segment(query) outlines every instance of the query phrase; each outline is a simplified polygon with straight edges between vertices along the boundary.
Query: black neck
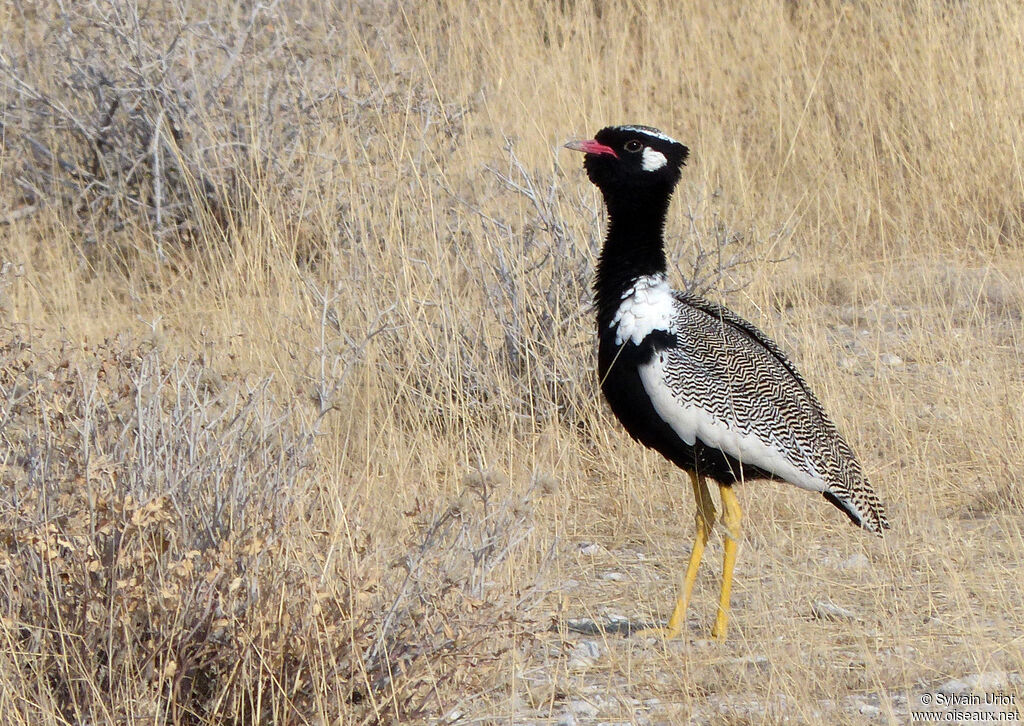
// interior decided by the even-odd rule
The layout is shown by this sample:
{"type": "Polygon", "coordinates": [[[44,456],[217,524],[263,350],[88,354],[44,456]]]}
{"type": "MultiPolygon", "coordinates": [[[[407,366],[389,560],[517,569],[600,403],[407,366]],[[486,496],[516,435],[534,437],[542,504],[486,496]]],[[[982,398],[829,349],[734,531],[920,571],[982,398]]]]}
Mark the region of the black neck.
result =
{"type": "Polygon", "coordinates": [[[665,273],[667,264],[664,250],[663,231],[671,194],[661,194],[646,198],[611,198],[605,193],[605,201],[608,211],[608,231],[598,263],[594,289],[599,325],[604,326],[611,320],[619,306],[622,295],[638,277],[665,273]]]}

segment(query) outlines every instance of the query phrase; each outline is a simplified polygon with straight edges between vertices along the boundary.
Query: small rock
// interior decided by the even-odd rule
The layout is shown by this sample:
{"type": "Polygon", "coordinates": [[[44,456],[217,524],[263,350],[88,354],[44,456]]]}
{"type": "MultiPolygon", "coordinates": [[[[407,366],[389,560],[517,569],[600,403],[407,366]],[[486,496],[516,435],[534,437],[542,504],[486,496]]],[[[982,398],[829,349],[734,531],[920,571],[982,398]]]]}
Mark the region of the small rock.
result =
{"type": "Polygon", "coordinates": [[[750,673],[765,673],[771,671],[771,665],[769,659],[763,655],[757,655],[755,656],[746,656],[737,658],[730,660],[730,664],[738,666],[744,666],[750,673]]]}
{"type": "Polygon", "coordinates": [[[830,601],[816,601],[812,607],[812,612],[815,618],[822,620],[858,620],[856,614],[849,610],[836,605],[830,601]]]}
{"type": "Polygon", "coordinates": [[[601,575],[601,579],[608,581],[614,581],[618,582],[624,580],[624,575],[619,572],[608,572],[601,575]]]}
{"type": "Polygon", "coordinates": [[[946,695],[962,694],[970,691],[971,687],[968,683],[960,679],[953,679],[946,682],[939,687],[938,691],[946,695]]]}
{"type": "Polygon", "coordinates": [[[881,713],[880,707],[870,704],[862,704],[859,709],[860,714],[864,715],[870,718],[878,717],[881,713]]]}
{"type": "Polygon", "coordinates": [[[580,555],[593,556],[599,555],[604,549],[599,543],[582,543],[579,547],[580,555]]]}
{"type": "Polygon", "coordinates": [[[915,657],[920,652],[912,646],[906,645],[896,645],[889,649],[888,653],[897,657],[907,659],[915,657]]]}
{"type": "Polygon", "coordinates": [[[973,690],[985,692],[993,692],[1005,690],[1008,685],[1008,680],[1006,672],[1000,671],[995,671],[969,675],[962,680],[973,690]]]}
{"type": "Polygon", "coordinates": [[[885,353],[879,356],[879,361],[883,366],[894,367],[902,366],[904,363],[903,359],[898,355],[889,353],[885,353]]]}
{"type": "Polygon", "coordinates": [[[569,628],[578,632],[590,629],[594,629],[598,626],[593,619],[587,618],[567,618],[566,623],[569,628]]]}
{"type": "Polygon", "coordinates": [[[586,718],[592,718],[596,716],[599,710],[597,706],[585,700],[573,700],[568,704],[568,708],[571,713],[578,716],[586,718]]]}
{"type": "Polygon", "coordinates": [[[867,568],[870,566],[870,562],[867,556],[862,553],[858,553],[847,558],[838,564],[839,569],[848,570],[862,570],[867,568]]]}
{"type": "Polygon", "coordinates": [[[574,714],[570,712],[565,712],[559,716],[556,726],[577,726],[577,720],[574,714]]]}
{"type": "Polygon", "coordinates": [[[572,652],[574,657],[583,657],[595,659],[602,655],[602,648],[600,643],[595,640],[582,640],[576,644],[572,652]]]}
{"type": "Polygon", "coordinates": [[[577,643],[570,655],[568,666],[570,670],[579,670],[587,668],[602,655],[602,648],[599,642],[594,640],[583,640],[577,643]]]}

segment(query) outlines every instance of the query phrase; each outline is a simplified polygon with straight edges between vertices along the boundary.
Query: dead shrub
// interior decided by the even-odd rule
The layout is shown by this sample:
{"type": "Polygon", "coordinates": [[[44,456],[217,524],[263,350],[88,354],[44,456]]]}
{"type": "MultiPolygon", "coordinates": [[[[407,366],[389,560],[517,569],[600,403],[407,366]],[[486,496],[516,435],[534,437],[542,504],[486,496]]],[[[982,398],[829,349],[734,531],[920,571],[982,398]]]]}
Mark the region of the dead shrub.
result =
{"type": "Polygon", "coordinates": [[[490,586],[493,569],[513,556],[531,531],[529,498],[486,484],[473,487],[432,521],[426,510],[408,513],[421,526],[394,544],[352,547],[327,566],[322,534],[332,528],[310,463],[315,438],[289,410],[277,407],[264,382],[225,381],[196,360],[164,360],[159,349],[115,340],[81,353],[64,348],[48,352],[12,332],[0,346],[0,544],[0,633],[3,689],[16,694],[23,723],[53,712],[68,722],[169,723],[303,723],[318,715],[353,723],[403,720],[432,713],[456,692],[438,683],[473,684],[494,671],[465,668],[466,662],[499,661],[509,641],[488,636],[512,622],[521,600],[490,586]]]}

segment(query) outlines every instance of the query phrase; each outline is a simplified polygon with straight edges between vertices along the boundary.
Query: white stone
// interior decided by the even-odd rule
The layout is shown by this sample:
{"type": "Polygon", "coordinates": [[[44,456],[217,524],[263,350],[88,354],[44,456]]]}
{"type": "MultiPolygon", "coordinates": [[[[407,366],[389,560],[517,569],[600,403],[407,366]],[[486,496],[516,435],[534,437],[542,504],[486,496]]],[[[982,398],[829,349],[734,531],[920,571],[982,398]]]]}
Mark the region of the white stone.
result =
{"type": "Polygon", "coordinates": [[[845,608],[843,608],[829,601],[816,601],[812,607],[812,613],[817,619],[828,620],[856,620],[858,619],[855,613],[845,608]]]}
{"type": "Polygon", "coordinates": [[[579,547],[580,555],[593,556],[600,554],[604,549],[599,543],[582,543],[579,547]]]}
{"type": "Polygon", "coordinates": [[[1007,673],[1002,671],[991,671],[967,676],[964,680],[969,687],[977,691],[988,692],[993,692],[1002,690],[1007,688],[1008,684],[1007,673]]]}
{"type": "Polygon", "coordinates": [[[847,558],[838,564],[839,569],[848,570],[862,570],[867,568],[870,566],[870,562],[867,556],[862,553],[857,553],[847,558]]]}
{"type": "Polygon", "coordinates": [[[570,670],[583,670],[591,666],[595,660],[601,657],[602,653],[602,649],[599,643],[593,640],[583,640],[577,643],[570,655],[568,666],[570,670]]]}
{"type": "Polygon", "coordinates": [[[600,643],[594,640],[582,640],[575,645],[572,654],[575,657],[595,659],[599,658],[602,654],[603,650],[600,643]]]}
{"type": "Polygon", "coordinates": [[[574,714],[586,718],[593,718],[598,714],[599,710],[597,706],[585,700],[573,700],[568,705],[569,710],[574,714]]]}

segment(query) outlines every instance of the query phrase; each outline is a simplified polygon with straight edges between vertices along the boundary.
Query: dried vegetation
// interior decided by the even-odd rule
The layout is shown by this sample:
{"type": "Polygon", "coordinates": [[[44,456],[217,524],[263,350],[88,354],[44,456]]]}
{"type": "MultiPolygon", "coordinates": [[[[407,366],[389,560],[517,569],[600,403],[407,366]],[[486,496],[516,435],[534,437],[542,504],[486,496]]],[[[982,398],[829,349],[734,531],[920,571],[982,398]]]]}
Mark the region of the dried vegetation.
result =
{"type": "Polygon", "coordinates": [[[6,3],[0,10],[0,719],[13,724],[528,722],[903,723],[919,695],[953,679],[1021,693],[1024,506],[1017,483],[1024,454],[1024,188],[1019,57],[1024,17],[1016,3],[644,3],[224,3],[6,3]],[[839,420],[890,507],[894,530],[884,541],[864,537],[817,499],[770,483],[740,491],[749,520],[734,593],[734,633],[724,648],[705,641],[717,579],[701,577],[686,640],[668,645],[570,631],[568,623],[656,619],[668,605],[690,533],[692,507],[679,474],[626,439],[601,406],[593,376],[589,286],[602,223],[599,199],[558,144],[612,121],[651,122],[685,141],[693,151],[668,224],[677,284],[723,299],[784,342],[839,420]]]}

